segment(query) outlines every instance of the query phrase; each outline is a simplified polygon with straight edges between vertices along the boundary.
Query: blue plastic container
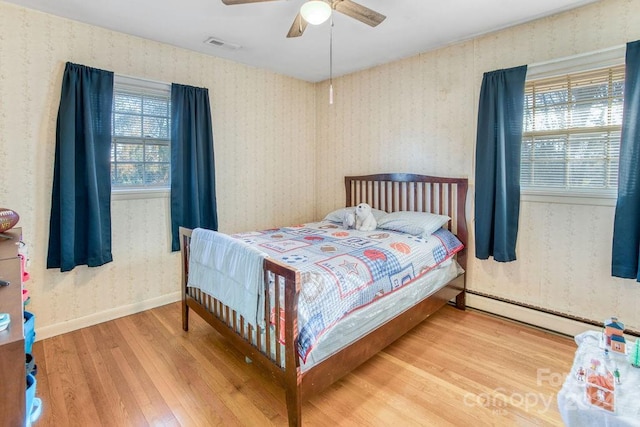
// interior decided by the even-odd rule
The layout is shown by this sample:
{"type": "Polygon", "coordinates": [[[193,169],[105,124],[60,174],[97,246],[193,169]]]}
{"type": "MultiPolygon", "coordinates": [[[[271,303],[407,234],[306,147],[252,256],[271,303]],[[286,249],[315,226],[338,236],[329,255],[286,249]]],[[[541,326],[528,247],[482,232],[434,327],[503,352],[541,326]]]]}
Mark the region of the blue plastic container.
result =
{"type": "Polygon", "coordinates": [[[28,427],[39,418],[42,408],[42,402],[40,398],[35,397],[36,393],[37,380],[34,375],[29,374],[26,378],[26,419],[25,426],[28,427]]]}
{"type": "Polygon", "coordinates": [[[35,315],[30,312],[25,310],[24,313],[24,325],[25,347],[25,353],[32,353],[32,347],[35,340],[35,315]]]}

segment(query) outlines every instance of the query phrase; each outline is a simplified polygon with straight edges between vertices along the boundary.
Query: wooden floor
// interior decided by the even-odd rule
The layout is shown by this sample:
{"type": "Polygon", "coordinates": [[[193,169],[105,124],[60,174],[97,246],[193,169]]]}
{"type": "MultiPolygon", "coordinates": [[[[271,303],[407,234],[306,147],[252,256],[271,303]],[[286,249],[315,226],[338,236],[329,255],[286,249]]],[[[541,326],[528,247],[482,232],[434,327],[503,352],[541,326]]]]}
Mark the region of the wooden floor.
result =
{"type": "MultiPolygon", "coordinates": [[[[189,333],[181,331],[180,304],[176,303],[34,343],[33,351],[38,368],[37,391],[43,402],[43,413],[35,427],[54,426],[287,426],[284,392],[246,362],[240,353],[225,348],[225,340],[193,313],[189,333]]],[[[463,312],[446,306],[411,332],[318,396],[303,404],[303,426],[396,426],[563,425],[556,404],[556,394],[571,366],[575,345],[572,340],[472,311],[463,312]]]]}

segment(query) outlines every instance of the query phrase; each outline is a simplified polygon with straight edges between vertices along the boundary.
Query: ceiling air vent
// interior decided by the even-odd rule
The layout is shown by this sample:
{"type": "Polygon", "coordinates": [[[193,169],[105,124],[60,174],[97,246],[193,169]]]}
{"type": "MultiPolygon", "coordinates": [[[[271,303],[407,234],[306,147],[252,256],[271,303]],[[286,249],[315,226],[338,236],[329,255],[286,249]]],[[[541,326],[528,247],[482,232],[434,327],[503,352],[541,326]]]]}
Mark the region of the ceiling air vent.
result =
{"type": "Polygon", "coordinates": [[[210,37],[204,41],[205,44],[230,50],[236,50],[241,48],[242,47],[238,44],[233,43],[222,40],[218,38],[212,37],[210,37]]]}

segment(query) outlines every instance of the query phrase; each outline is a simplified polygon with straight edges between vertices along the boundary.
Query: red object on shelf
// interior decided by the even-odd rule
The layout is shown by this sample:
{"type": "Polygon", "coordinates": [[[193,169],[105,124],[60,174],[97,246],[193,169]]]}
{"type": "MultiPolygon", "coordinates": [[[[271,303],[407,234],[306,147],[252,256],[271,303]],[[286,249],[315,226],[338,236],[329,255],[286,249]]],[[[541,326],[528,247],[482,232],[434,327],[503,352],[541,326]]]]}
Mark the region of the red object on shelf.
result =
{"type": "Polygon", "coordinates": [[[21,268],[22,282],[26,282],[30,279],[30,275],[26,270],[26,257],[22,254],[18,254],[19,259],[20,257],[21,263],[21,268]]]}

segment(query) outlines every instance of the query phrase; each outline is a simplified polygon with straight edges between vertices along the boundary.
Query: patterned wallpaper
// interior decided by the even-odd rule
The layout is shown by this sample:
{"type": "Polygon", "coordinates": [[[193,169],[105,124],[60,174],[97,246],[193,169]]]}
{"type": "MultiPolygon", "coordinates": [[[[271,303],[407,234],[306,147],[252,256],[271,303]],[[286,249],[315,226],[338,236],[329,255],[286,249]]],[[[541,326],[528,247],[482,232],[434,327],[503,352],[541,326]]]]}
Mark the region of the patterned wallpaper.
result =
{"type": "MultiPolygon", "coordinates": [[[[473,200],[475,138],[479,89],[484,72],[526,64],[533,64],[620,45],[640,38],[640,0],[606,0],[577,9],[350,75],[334,80],[335,104],[330,106],[327,101],[327,82],[317,85],[318,133],[318,213],[326,212],[343,203],[343,175],[382,172],[406,172],[469,177],[473,200]]],[[[615,279],[610,276],[611,248],[614,208],[610,206],[590,206],[555,203],[522,202],[516,262],[504,263],[476,260],[471,247],[468,270],[468,287],[478,291],[599,321],[616,314],[630,327],[640,330],[640,315],[634,307],[640,295],[640,287],[635,281],[615,279]]],[[[468,210],[470,226],[473,231],[473,204],[471,199],[468,210]]]]}
{"type": "MultiPolygon", "coordinates": [[[[173,300],[179,291],[179,258],[169,252],[169,208],[167,198],[116,200],[112,204],[114,262],[99,268],[78,267],[69,274],[45,269],[56,116],[64,62],[70,61],[147,79],[209,87],[212,105],[219,212],[221,231],[233,232],[312,220],[344,203],[343,175],[382,172],[405,172],[470,177],[472,201],[478,89],[484,72],[524,64],[531,64],[618,45],[640,38],[640,0],[604,0],[591,5],[343,77],[334,79],[335,104],[328,106],[328,83],[310,84],[262,70],[33,11],[0,2],[0,165],[3,171],[0,205],[18,210],[30,252],[32,310],[37,313],[40,337],[173,300]]],[[[472,289],[597,320],[616,314],[630,326],[640,330],[640,317],[632,305],[640,293],[637,283],[609,277],[613,207],[522,202],[517,262],[507,264],[469,259],[468,285],[472,289]]],[[[468,208],[471,230],[473,205],[471,200],[468,208]]]]}
{"type": "Polygon", "coordinates": [[[75,22],[0,2],[0,165],[3,175],[0,190],[0,206],[13,208],[21,215],[20,224],[29,248],[31,281],[26,284],[33,296],[29,309],[36,313],[39,338],[115,316],[174,300],[178,297],[180,272],[178,255],[170,253],[168,198],[158,198],[112,201],[114,262],[98,268],[78,267],[68,274],[45,268],[55,137],[55,125],[63,70],[66,61],[114,71],[120,74],[167,82],[174,82],[209,88],[213,119],[219,217],[221,230],[231,232],[309,221],[315,213],[315,195],[309,189],[315,187],[315,92],[312,84],[209,56],[75,22]]]}

